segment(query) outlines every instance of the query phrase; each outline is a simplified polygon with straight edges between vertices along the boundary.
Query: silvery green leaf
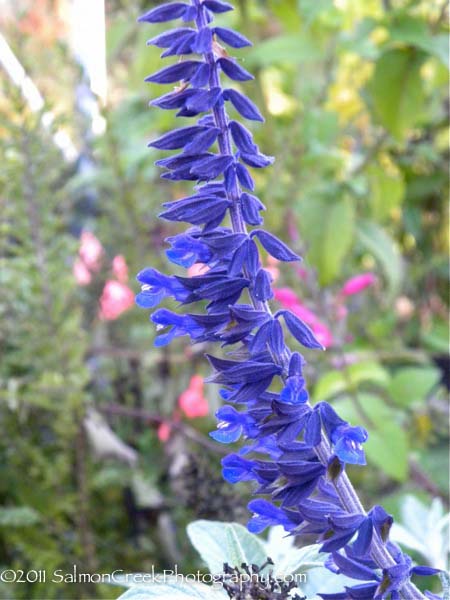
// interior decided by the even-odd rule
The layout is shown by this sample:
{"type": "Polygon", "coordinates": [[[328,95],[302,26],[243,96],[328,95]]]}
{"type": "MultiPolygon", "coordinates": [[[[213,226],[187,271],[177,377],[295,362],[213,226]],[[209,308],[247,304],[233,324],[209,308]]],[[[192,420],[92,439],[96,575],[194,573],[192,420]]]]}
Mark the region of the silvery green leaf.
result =
{"type": "Polygon", "coordinates": [[[261,565],[266,561],[267,555],[263,542],[256,536],[248,532],[246,528],[236,523],[225,523],[213,521],[199,520],[188,525],[187,532],[191,542],[207,565],[210,572],[214,574],[223,572],[223,566],[225,562],[233,566],[239,566],[243,563],[261,565]]]}
{"type": "Polygon", "coordinates": [[[207,600],[223,600],[226,596],[222,589],[214,589],[211,587],[200,583],[180,582],[170,583],[158,583],[136,586],[132,587],[119,597],[118,600],[148,600],[155,598],[162,600],[190,600],[194,599],[207,600]]]}
{"type": "Polygon", "coordinates": [[[294,547],[294,538],[287,535],[283,527],[279,527],[272,527],[269,531],[269,536],[266,545],[266,553],[274,562],[274,571],[275,575],[280,577],[296,573],[302,573],[308,569],[322,566],[324,561],[325,556],[319,554],[320,544],[311,545],[301,548],[294,547]]]}
{"type": "Polygon", "coordinates": [[[449,534],[450,514],[445,514],[441,499],[434,499],[429,508],[414,496],[408,495],[404,499],[401,505],[401,523],[394,523],[391,533],[392,540],[417,551],[425,558],[430,566],[437,568],[446,569],[449,552],[449,534]]]}
{"type": "Polygon", "coordinates": [[[336,591],[343,590],[345,586],[350,586],[358,584],[362,582],[350,578],[341,574],[338,575],[333,573],[324,567],[317,567],[308,571],[306,578],[306,582],[301,585],[302,593],[306,595],[309,600],[321,600],[317,595],[319,592],[324,593],[336,593],[336,591]]]}
{"type": "Polygon", "coordinates": [[[444,600],[450,597],[450,576],[447,572],[443,570],[439,575],[441,581],[443,596],[444,600]]]}
{"type": "Polygon", "coordinates": [[[398,523],[394,522],[391,529],[390,534],[390,539],[400,544],[418,552],[424,556],[426,553],[426,546],[420,541],[407,529],[402,525],[398,523]]]}

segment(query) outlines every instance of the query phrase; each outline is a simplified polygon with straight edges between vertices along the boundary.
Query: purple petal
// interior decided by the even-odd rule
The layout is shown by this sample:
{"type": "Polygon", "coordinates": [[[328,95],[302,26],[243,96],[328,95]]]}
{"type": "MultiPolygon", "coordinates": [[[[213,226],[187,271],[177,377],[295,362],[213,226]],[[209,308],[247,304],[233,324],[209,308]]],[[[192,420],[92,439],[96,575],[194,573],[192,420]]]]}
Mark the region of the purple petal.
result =
{"type": "Polygon", "coordinates": [[[164,4],[149,11],[138,18],[138,22],[160,23],[170,21],[182,17],[184,14],[188,5],[184,3],[176,2],[164,4]]]}

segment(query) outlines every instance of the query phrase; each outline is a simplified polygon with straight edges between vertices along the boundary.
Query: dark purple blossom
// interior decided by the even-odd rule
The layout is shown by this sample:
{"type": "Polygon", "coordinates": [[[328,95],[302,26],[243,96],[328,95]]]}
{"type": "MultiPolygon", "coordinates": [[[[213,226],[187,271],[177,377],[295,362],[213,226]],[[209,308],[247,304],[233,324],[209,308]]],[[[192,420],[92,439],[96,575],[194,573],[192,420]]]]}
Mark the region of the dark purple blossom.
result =
{"type": "Polygon", "coordinates": [[[334,445],[334,451],[341,461],[352,464],[366,464],[364,452],[362,445],[368,438],[368,434],[366,430],[361,427],[352,427],[348,425],[343,425],[336,428],[333,432],[331,440],[334,445]]]}

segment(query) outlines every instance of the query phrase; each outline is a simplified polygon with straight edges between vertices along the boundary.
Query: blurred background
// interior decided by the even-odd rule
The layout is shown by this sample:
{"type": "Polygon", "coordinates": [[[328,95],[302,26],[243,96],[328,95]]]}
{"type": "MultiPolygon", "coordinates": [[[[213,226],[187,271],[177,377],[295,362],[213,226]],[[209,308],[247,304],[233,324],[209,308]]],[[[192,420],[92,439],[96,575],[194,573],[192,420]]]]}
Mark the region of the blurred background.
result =
{"type": "MultiPolygon", "coordinates": [[[[174,114],[146,106],[161,90],[142,81],[160,66],[159,52],[145,43],[159,28],[136,24],[137,16],[159,2],[133,0],[0,0],[0,316],[0,423],[0,562],[1,568],[63,570],[74,564],[89,572],[159,570],[177,563],[187,570],[199,564],[185,537],[185,523],[197,518],[246,522],[247,487],[223,484],[219,464],[224,451],[209,436],[220,401],[216,389],[202,384],[207,372],[202,347],[189,347],[183,338],[164,350],[153,348],[154,329],[134,303],[135,273],[147,266],[173,271],[164,255],[164,238],[178,231],[176,225],[157,220],[160,203],[183,195],[189,188],[161,181],[147,142],[174,125],[174,114]]],[[[381,501],[399,520],[404,543],[423,564],[441,562],[445,553],[430,533],[443,536],[442,516],[448,507],[448,392],[450,365],[448,355],[448,16],[446,0],[236,0],[236,12],[220,16],[221,23],[237,28],[255,43],[238,56],[257,77],[245,90],[261,108],[267,122],[252,129],[264,153],[277,157],[273,167],[256,174],[258,193],[268,208],[266,225],[305,257],[300,266],[267,263],[275,280],[276,305],[288,307],[310,324],[328,352],[306,352],[309,388],[313,401],[331,400],[342,416],[369,429],[368,469],[351,468],[353,480],[368,506],[381,501]]],[[[0,598],[114,598],[110,586],[38,583],[0,584],[0,598]]]]}

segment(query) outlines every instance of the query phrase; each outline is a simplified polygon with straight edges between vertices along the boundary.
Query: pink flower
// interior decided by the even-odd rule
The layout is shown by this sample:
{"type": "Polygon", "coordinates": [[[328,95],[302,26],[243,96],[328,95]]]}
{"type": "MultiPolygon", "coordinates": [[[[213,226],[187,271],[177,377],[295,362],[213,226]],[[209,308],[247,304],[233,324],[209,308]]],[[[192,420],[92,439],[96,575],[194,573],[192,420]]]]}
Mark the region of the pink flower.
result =
{"type": "Polygon", "coordinates": [[[336,318],[339,320],[343,320],[344,319],[348,316],[348,309],[342,304],[338,303],[335,307],[336,314],[336,318]]]}
{"type": "Polygon", "coordinates": [[[112,264],[112,269],[115,276],[119,282],[124,283],[128,280],[128,267],[125,259],[122,255],[118,255],[114,257],[112,264]]]}
{"type": "Polygon", "coordinates": [[[318,321],[315,323],[310,323],[311,328],[313,331],[318,341],[326,348],[327,348],[333,345],[333,337],[331,332],[329,328],[324,324],[318,321]]]}
{"type": "Polygon", "coordinates": [[[80,286],[85,286],[91,284],[92,276],[90,272],[83,261],[79,259],[76,259],[73,265],[72,271],[75,278],[77,282],[80,286]]]}
{"type": "Polygon", "coordinates": [[[166,422],[162,422],[159,426],[157,432],[158,439],[163,443],[168,441],[170,437],[171,433],[171,429],[170,425],[166,422]]]}
{"type": "Polygon", "coordinates": [[[274,288],[274,296],[276,300],[286,308],[290,309],[294,305],[298,304],[299,300],[297,296],[293,290],[289,288],[274,288]]]}
{"type": "Polygon", "coordinates": [[[103,320],[115,320],[124,312],[134,305],[134,293],[129,287],[120,282],[113,280],[108,280],[105,284],[100,300],[100,306],[99,317],[103,320]]]}
{"type": "Polygon", "coordinates": [[[278,289],[274,289],[274,296],[283,307],[289,309],[295,314],[304,322],[310,326],[317,339],[325,348],[330,347],[333,343],[333,337],[329,328],[322,322],[320,320],[315,313],[301,303],[294,291],[289,288],[282,288],[278,289]]]}
{"type": "Polygon", "coordinates": [[[321,323],[317,316],[309,309],[305,306],[299,302],[291,306],[290,310],[300,318],[301,320],[310,325],[315,325],[321,323]]]}
{"type": "Polygon", "coordinates": [[[306,280],[308,276],[308,272],[305,267],[297,266],[296,265],[295,270],[300,279],[306,280]]]}
{"type": "Polygon", "coordinates": [[[273,257],[269,255],[267,259],[267,266],[265,267],[266,271],[268,271],[272,277],[272,281],[275,282],[279,278],[280,272],[278,267],[279,261],[273,257]]]}
{"type": "Polygon", "coordinates": [[[191,379],[188,388],[180,396],[178,402],[180,408],[188,418],[193,418],[206,416],[209,411],[208,403],[203,393],[204,385],[204,381],[202,377],[198,375],[194,375],[191,379]]]}
{"type": "Polygon", "coordinates": [[[92,271],[98,271],[100,267],[100,260],[103,253],[103,248],[101,243],[95,235],[88,231],[83,231],[81,235],[80,242],[79,255],[87,268],[92,271]]]}
{"type": "Polygon", "coordinates": [[[361,274],[355,276],[346,281],[340,292],[341,295],[346,296],[357,294],[361,292],[368,287],[374,285],[377,280],[377,276],[373,273],[369,272],[361,274]]]}

